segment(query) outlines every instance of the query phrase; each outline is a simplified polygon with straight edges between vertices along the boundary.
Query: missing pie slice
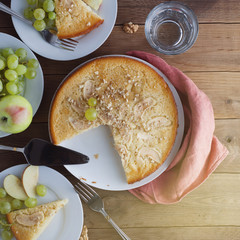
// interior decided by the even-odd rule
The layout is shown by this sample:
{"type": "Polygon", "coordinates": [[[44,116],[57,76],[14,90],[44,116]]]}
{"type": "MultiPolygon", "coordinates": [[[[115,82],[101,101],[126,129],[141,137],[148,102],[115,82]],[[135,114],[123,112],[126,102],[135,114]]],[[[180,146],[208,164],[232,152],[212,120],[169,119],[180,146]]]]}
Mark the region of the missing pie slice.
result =
{"type": "Polygon", "coordinates": [[[33,208],[19,209],[21,210],[14,211],[7,214],[7,219],[10,224],[12,224],[11,229],[13,233],[17,240],[36,240],[46,228],[59,210],[69,201],[66,199],[62,200],[60,200],[40,205],[33,208]]]}
{"type": "Polygon", "coordinates": [[[105,21],[101,17],[90,8],[86,3],[81,0],[55,0],[56,21],[56,25],[58,32],[57,34],[59,39],[71,38],[83,35],[88,33],[103,23],[105,21]]]}

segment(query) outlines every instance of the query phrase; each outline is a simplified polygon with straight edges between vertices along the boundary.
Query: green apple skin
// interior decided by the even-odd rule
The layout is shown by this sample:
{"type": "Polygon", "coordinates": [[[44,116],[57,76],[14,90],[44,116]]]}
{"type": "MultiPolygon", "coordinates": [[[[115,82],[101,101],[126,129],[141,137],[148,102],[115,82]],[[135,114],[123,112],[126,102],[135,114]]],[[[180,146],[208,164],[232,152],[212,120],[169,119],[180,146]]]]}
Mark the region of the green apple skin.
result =
{"type": "Polygon", "coordinates": [[[25,98],[21,96],[17,95],[7,95],[9,96],[2,97],[0,100],[0,130],[4,132],[11,133],[18,133],[23,131],[28,128],[29,125],[31,124],[33,115],[32,111],[32,107],[28,100],[25,98]]]}

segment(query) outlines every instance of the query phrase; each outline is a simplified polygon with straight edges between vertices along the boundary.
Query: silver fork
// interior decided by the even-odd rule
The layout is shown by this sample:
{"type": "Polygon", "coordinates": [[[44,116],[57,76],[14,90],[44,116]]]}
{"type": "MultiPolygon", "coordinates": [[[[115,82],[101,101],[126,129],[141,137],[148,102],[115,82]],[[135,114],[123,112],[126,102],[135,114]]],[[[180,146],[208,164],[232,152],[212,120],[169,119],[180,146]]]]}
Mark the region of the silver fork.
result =
{"type": "MultiPolygon", "coordinates": [[[[45,29],[46,30],[40,31],[40,32],[42,36],[47,42],[56,47],[65,49],[70,51],[74,51],[78,43],[76,40],[70,38],[68,39],[58,39],[57,35],[56,34],[55,35],[53,31],[45,29]]],[[[22,15],[14,11],[13,10],[2,3],[0,1],[0,10],[4,11],[4,12],[9,14],[28,24],[31,24],[32,26],[32,22],[23,17],[22,15]]]]}
{"type": "Polygon", "coordinates": [[[74,185],[75,190],[79,195],[84,202],[88,205],[88,207],[94,211],[102,213],[102,214],[105,218],[115,229],[122,238],[122,239],[127,240],[131,240],[117,225],[110,217],[105,211],[103,202],[100,196],[90,187],[86,184],[79,180],[78,180],[77,184],[74,185]]]}

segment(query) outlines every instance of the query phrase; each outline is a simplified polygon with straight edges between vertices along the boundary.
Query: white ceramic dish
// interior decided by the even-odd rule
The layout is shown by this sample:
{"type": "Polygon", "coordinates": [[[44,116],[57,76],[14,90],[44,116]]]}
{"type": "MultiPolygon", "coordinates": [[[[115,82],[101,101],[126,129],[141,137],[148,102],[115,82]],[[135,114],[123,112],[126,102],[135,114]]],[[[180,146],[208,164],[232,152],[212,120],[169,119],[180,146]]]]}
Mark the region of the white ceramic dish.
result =
{"type": "MultiPolygon", "coordinates": [[[[37,240],[64,240],[68,239],[75,240],[79,240],[81,233],[83,225],[83,211],[81,202],[71,183],[62,175],[56,171],[52,169],[47,167],[41,166],[39,169],[39,184],[44,184],[47,188],[47,192],[46,196],[42,197],[38,197],[38,204],[41,204],[62,199],[69,199],[68,203],[59,211],[47,228],[41,235],[37,240]]],[[[14,174],[20,178],[23,171],[27,164],[17,165],[18,166],[11,167],[5,170],[0,173],[0,179],[1,187],[5,177],[9,174],[14,174]]]]}
{"type": "MultiPolygon", "coordinates": [[[[98,14],[104,19],[104,23],[97,28],[88,34],[80,38],[75,38],[80,42],[74,52],[55,47],[46,42],[36,30],[31,26],[24,23],[16,18],[12,17],[13,24],[17,33],[22,40],[24,42],[35,52],[44,57],[55,60],[71,60],[80,58],[85,56],[93,52],[103,44],[110,34],[114,26],[116,20],[117,12],[117,0],[103,0],[102,4],[98,10],[98,14]]],[[[17,12],[23,14],[24,10],[27,6],[27,0],[11,0],[11,8],[17,12]]]]}
{"type": "MultiPolygon", "coordinates": [[[[40,105],[42,99],[44,87],[44,79],[42,70],[40,64],[37,70],[37,76],[35,79],[31,80],[26,79],[26,84],[24,93],[24,97],[31,103],[33,110],[33,114],[34,116],[40,105]]],[[[19,48],[24,48],[27,50],[28,56],[27,58],[30,59],[32,58],[37,59],[36,57],[30,49],[22,42],[16,38],[10,35],[4,33],[0,33],[0,49],[4,48],[9,47],[13,48],[15,50],[19,48]]],[[[3,137],[10,135],[9,133],[5,133],[0,131],[0,138],[3,137]]]]}
{"type": "MultiPolygon", "coordinates": [[[[177,134],[175,142],[169,155],[165,162],[152,174],[142,180],[132,184],[127,184],[123,168],[122,167],[120,157],[115,149],[113,139],[110,130],[107,126],[103,126],[90,130],[71,139],[62,142],[60,145],[83,153],[89,156],[90,160],[88,164],[78,165],[71,165],[65,166],[70,172],[78,178],[82,178],[90,185],[101,189],[110,190],[127,190],[136,188],[149,183],[165,171],[177,153],[182,141],[184,126],[184,115],[181,102],[176,90],[163,73],[150,64],[140,59],[128,56],[123,56],[126,57],[135,59],[148,65],[154,69],[158,74],[162,76],[170,88],[174,96],[178,111],[178,119],[179,125],[177,130],[177,134]],[[99,156],[96,158],[96,154],[99,156]]],[[[86,63],[83,63],[71,72],[70,74],[86,63]]],[[[110,55],[113,56],[122,56],[120,55],[110,55]]],[[[63,81],[67,78],[67,76],[63,81]]]]}

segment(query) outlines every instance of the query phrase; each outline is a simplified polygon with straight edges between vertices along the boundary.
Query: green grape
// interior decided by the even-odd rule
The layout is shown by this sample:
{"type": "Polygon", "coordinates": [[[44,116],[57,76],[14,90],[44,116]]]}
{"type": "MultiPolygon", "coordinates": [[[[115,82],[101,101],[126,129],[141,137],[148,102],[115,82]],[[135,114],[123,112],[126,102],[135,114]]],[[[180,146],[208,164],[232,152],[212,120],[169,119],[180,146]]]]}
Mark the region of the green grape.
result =
{"type": "Polygon", "coordinates": [[[30,20],[33,19],[33,9],[31,7],[27,7],[29,8],[24,9],[24,16],[25,18],[30,20]]]}
{"type": "Polygon", "coordinates": [[[17,83],[18,89],[18,93],[23,93],[25,84],[24,85],[24,81],[20,81],[17,83]]]}
{"type": "Polygon", "coordinates": [[[19,57],[19,61],[22,61],[26,59],[27,55],[27,51],[23,48],[18,48],[15,52],[15,54],[19,57]]]}
{"type": "Polygon", "coordinates": [[[11,204],[9,202],[5,201],[1,202],[0,203],[0,210],[1,214],[6,214],[10,212],[11,210],[11,204]]]}
{"type": "Polygon", "coordinates": [[[27,64],[28,67],[31,68],[36,68],[40,65],[39,64],[38,60],[34,59],[30,59],[27,64]]]}
{"type": "Polygon", "coordinates": [[[0,55],[0,60],[1,58],[4,62],[5,64],[6,62],[6,58],[2,55],[0,55]]]}
{"type": "Polygon", "coordinates": [[[97,99],[96,99],[92,97],[90,99],[89,97],[88,104],[88,105],[93,107],[97,105],[97,99]]]}
{"type": "Polygon", "coordinates": [[[24,75],[19,75],[18,77],[18,81],[24,81],[24,75]]]}
{"type": "Polygon", "coordinates": [[[34,79],[35,78],[37,74],[35,69],[31,68],[28,68],[25,74],[23,75],[28,79],[34,79]]]}
{"type": "Polygon", "coordinates": [[[94,108],[90,108],[85,111],[85,116],[87,120],[92,121],[96,119],[98,114],[97,113],[96,109],[94,108]]]}
{"type": "Polygon", "coordinates": [[[39,184],[41,185],[37,185],[36,190],[37,194],[42,197],[46,195],[47,191],[47,189],[45,185],[39,184]]]}
{"type": "Polygon", "coordinates": [[[34,5],[38,2],[35,0],[27,0],[27,3],[30,5],[34,5]]]}
{"type": "Polygon", "coordinates": [[[33,25],[36,30],[38,31],[42,31],[46,28],[46,24],[44,20],[36,20],[33,25]]]}
{"type": "Polygon", "coordinates": [[[16,95],[18,92],[18,87],[16,83],[12,82],[8,82],[6,85],[6,89],[8,93],[12,95],[16,95]]]}
{"type": "Polygon", "coordinates": [[[21,64],[19,64],[15,70],[16,71],[18,75],[22,75],[26,73],[27,69],[27,67],[25,65],[21,64]]]}
{"type": "Polygon", "coordinates": [[[9,225],[7,220],[6,215],[2,215],[1,213],[0,218],[0,227],[1,229],[4,228],[9,225]]]}
{"type": "Polygon", "coordinates": [[[37,199],[35,198],[27,198],[24,202],[25,206],[29,208],[35,207],[37,204],[37,199]]]}
{"type": "Polygon", "coordinates": [[[2,51],[2,53],[3,57],[7,58],[8,56],[14,54],[14,52],[12,48],[4,48],[2,51]]]}
{"type": "Polygon", "coordinates": [[[9,230],[3,230],[1,233],[2,240],[11,240],[13,237],[13,235],[11,231],[9,230]]]}
{"type": "Polygon", "coordinates": [[[46,27],[49,29],[51,29],[55,27],[55,20],[52,20],[48,18],[44,21],[46,22],[46,27]]]}
{"type": "Polygon", "coordinates": [[[2,59],[0,59],[0,70],[3,70],[5,67],[6,66],[4,60],[2,59]]]}
{"type": "Polygon", "coordinates": [[[37,8],[38,7],[42,8],[43,6],[43,4],[44,0],[38,0],[37,4],[37,8]]]}
{"type": "Polygon", "coordinates": [[[43,9],[47,12],[53,12],[55,8],[54,2],[51,0],[45,0],[43,3],[43,9]]]}
{"type": "MultiPolygon", "coordinates": [[[[0,81],[0,92],[4,91],[3,90],[3,83],[1,79],[0,81]]],[[[0,194],[1,196],[1,192],[0,194]]]]}
{"type": "Polygon", "coordinates": [[[50,20],[54,20],[56,17],[56,13],[54,12],[50,12],[48,13],[48,17],[50,20]]]}
{"type": "Polygon", "coordinates": [[[45,12],[42,8],[38,8],[34,10],[33,14],[36,20],[43,20],[45,17],[45,12]]]}
{"type": "MultiPolygon", "coordinates": [[[[6,197],[7,194],[4,188],[0,188],[0,198],[2,198],[6,197]]],[[[1,81],[0,81],[1,83],[3,82],[1,81]]],[[[1,91],[1,86],[0,89],[1,91]]],[[[0,83],[0,85],[1,85],[1,84],[0,83]]],[[[3,90],[3,87],[2,88],[3,90]]]]}
{"type": "Polygon", "coordinates": [[[17,199],[13,199],[11,202],[11,206],[13,210],[21,209],[23,206],[23,202],[22,201],[17,199]]]}
{"type": "Polygon", "coordinates": [[[5,78],[10,81],[15,81],[17,78],[17,72],[15,70],[7,69],[4,73],[5,78]]]}
{"type": "Polygon", "coordinates": [[[12,54],[8,56],[7,59],[7,65],[9,69],[16,69],[16,67],[17,67],[19,62],[18,61],[18,56],[14,54],[12,54]]]}

